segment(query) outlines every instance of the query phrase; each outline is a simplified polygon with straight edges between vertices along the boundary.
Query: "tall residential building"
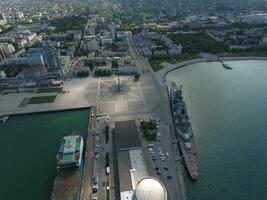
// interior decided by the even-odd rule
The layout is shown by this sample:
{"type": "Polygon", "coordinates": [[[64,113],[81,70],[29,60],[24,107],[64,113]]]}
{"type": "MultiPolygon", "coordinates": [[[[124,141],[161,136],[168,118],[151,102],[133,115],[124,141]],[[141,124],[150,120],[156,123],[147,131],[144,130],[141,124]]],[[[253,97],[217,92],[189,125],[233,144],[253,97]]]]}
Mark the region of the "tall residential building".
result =
{"type": "Polygon", "coordinates": [[[0,26],[4,26],[7,22],[7,21],[3,13],[0,13],[0,26]]]}
{"type": "Polygon", "coordinates": [[[30,51],[32,52],[28,52],[27,55],[29,66],[43,66],[44,68],[45,64],[44,57],[42,53],[43,52],[34,51],[30,51]]]}
{"type": "Polygon", "coordinates": [[[48,70],[55,70],[60,68],[59,61],[59,53],[57,49],[51,45],[49,44],[45,44],[43,47],[43,53],[45,65],[46,66],[48,70]]]}
{"type": "Polygon", "coordinates": [[[112,39],[115,40],[117,39],[117,30],[115,25],[113,23],[110,28],[111,32],[112,39]]]}
{"type": "Polygon", "coordinates": [[[7,58],[6,57],[5,53],[1,45],[0,46],[0,63],[3,59],[7,58]]]}
{"type": "Polygon", "coordinates": [[[6,55],[9,55],[13,53],[14,51],[15,53],[15,49],[13,45],[8,43],[5,43],[1,44],[1,45],[6,55]]]}

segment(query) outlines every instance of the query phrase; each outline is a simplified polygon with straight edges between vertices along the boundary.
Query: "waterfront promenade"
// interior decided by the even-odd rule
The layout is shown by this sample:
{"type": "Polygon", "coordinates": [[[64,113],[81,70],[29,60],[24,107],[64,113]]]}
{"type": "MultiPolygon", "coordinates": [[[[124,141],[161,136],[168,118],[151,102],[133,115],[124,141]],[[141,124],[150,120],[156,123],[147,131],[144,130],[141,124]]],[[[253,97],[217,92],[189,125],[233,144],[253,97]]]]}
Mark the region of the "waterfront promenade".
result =
{"type": "MultiPolygon", "coordinates": [[[[190,65],[198,63],[212,61],[212,62],[216,62],[219,60],[217,59],[202,58],[198,59],[188,60],[186,61],[180,62],[173,64],[167,63],[169,62],[163,62],[162,64],[163,68],[155,73],[155,76],[157,80],[158,84],[162,85],[166,81],[165,78],[168,73],[176,69],[190,65]]],[[[223,61],[227,61],[244,60],[267,60],[267,58],[265,57],[261,57],[250,56],[246,57],[220,57],[220,60],[223,61]]]]}
{"type": "MultiPolygon", "coordinates": [[[[97,85],[96,80],[89,78],[82,79],[73,79],[65,82],[61,87],[63,88],[63,92],[59,93],[55,92],[43,93],[29,93],[25,92],[19,93],[14,93],[4,94],[0,95],[0,115],[28,114],[35,113],[57,111],[69,110],[74,109],[87,108],[95,105],[96,99],[96,89],[92,88],[96,83],[97,85]],[[28,98],[42,96],[53,96],[56,95],[56,100],[52,103],[34,104],[30,104],[22,106],[21,105],[24,100],[28,98]]],[[[36,88],[32,90],[37,90],[36,88]]]]}

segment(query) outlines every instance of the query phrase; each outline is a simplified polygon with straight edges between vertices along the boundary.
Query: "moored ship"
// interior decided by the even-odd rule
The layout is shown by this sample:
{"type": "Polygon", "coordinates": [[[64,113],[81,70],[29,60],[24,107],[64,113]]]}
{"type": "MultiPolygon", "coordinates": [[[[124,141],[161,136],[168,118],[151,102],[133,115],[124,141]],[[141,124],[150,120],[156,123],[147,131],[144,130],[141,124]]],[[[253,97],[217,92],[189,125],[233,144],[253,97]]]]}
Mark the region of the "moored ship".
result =
{"type": "Polygon", "coordinates": [[[82,137],[75,132],[72,135],[63,137],[60,141],[60,146],[58,154],[56,155],[57,165],[57,175],[54,182],[53,191],[51,197],[52,200],[78,199],[80,195],[80,189],[82,172],[83,166],[83,160],[82,158],[84,142],[82,137]]]}
{"type": "Polygon", "coordinates": [[[66,136],[61,139],[59,152],[56,157],[57,161],[57,167],[60,168],[70,167],[75,166],[79,166],[81,163],[83,148],[83,140],[82,136],[78,135],[73,135],[69,136],[66,136]]]}
{"type": "Polygon", "coordinates": [[[198,171],[197,160],[196,147],[193,132],[187,111],[186,105],[183,99],[182,92],[182,85],[178,88],[174,81],[173,83],[172,81],[170,92],[170,98],[171,110],[175,128],[177,138],[179,147],[184,161],[185,167],[187,170],[189,175],[192,180],[197,180],[198,178],[198,171]]]}

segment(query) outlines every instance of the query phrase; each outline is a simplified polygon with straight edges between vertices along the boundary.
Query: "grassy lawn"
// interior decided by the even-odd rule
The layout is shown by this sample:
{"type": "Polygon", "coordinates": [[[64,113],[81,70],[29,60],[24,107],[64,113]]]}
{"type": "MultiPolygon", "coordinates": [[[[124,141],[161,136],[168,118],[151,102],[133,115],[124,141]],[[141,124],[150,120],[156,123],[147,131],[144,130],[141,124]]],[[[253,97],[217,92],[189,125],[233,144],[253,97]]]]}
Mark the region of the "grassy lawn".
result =
{"type": "Polygon", "coordinates": [[[110,189],[108,189],[109,185],[109,181],[106,182],[106,186],[105,191],[106,189],[105,194],[106,194],[105,197],[106,200],[110,200],[111,199],[110,196],[110,189]]]}
{"type": "Polygon", "coordinates": [[[36,93],[47,93],[60,92],[64,89],[60,87],[61,88],[42,88],[37,90],[36,93]]]}
{"type": "Polygon", "coordinates": [[[149,62],[152,68],[155,72],[160,70],[164,67],[160,65],[162,64],[161,63],[165,61],[167,61],[159,58],[149,58],[149,62]]]}
{"type": "Polygon", "coordinates": [[[53,20],[50,25],[56,27],[56,30],[53,32],[64,32],[70,30],[78,30],[83,31],[87,23],[87,18],[83,16],[66,16],[63,18],[58,18],[53,20]]]}
{"type": "Polygon", "coordinates": [[[143,135],[147,141],[155,141],[157,136],[156,135],[156,126],[153,122],[149,122],[143,121],[140,123],[142,130],[143,128],[143,135]]]}
{"type": "Polygon", "coordinates": [[[184,61],[193,59],[200,58],[200,55],[198,54],[188,54],[186,53],[181,55],[175,56],[169,56],[151,57],[149,58],[149,62],[154,71],[156,72],[162,69],[164,67],[160,65],[163,62],[167,62],[171,64],[173,64],[184,61]]]}
{"type": "Polygon", "coordinates": [[[56,98],[56,95],[52,96],[44,96],[36,97],[32,97],[28,103],[29,104],[38,104],[49,103],[53,103],[56,98]]]}

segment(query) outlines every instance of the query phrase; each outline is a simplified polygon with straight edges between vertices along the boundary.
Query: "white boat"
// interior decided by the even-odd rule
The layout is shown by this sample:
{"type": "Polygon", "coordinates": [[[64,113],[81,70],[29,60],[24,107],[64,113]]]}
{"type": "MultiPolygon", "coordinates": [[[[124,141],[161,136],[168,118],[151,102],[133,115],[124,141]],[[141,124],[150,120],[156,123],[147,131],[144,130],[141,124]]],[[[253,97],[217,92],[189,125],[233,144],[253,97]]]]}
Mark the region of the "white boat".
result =
{"type": "Polygon", "coordinates": [[[63,137],[60,142],[60,147],[59,152],[56,157],[57,161],[57,167],[60,168],[71,167],[76,166],[80,166],[82,158],[83,149],[84,143],[82,136],[73,134],[73,135],[63,137]]]}
{"type": "Polygon", "coordinates": [[[3,115],[1,116],[0,117],[0,122],[5,123],[9,118],[9,116],[7,115],[3,115]]]}

